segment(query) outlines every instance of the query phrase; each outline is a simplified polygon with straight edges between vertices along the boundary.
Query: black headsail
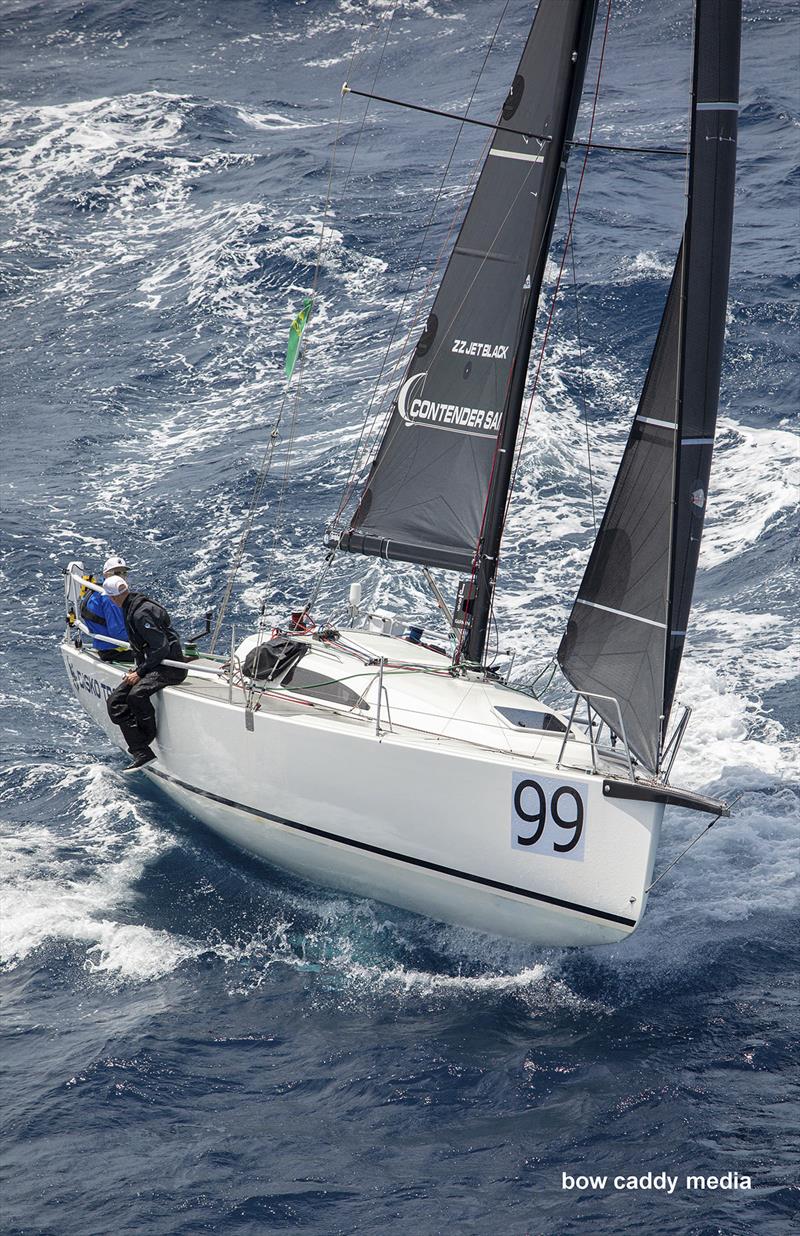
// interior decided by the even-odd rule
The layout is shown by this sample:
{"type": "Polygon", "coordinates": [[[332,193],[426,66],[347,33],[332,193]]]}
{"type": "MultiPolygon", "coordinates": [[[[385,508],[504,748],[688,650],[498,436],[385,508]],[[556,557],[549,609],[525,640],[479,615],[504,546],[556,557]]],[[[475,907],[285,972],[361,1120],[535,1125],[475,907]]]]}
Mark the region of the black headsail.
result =
{"type": "Polygon", "coordinates": [[[537,303],[562,181],[566,143],[572,135],[592,32],[596,0],[540,0],[533,26],[457,240],[429,316],[393,402],[389,422],[349,529],[334,541],[346,550],[450,569],[470,570],[481,540],[486,544],[493,504],[501,511],[496,530],[498,543],[537,303]]]}
{"type": "MultiPolygon", "coordinates": [[[[625,735],[633,752],[650,772],[657,772],[685,640],[706,505],[719,394],[727,299],[736,159],[741,0],[696,0],[694,62],[687,216],[683,239],[643,392],[618,473],[558,655],[563,672],[576,689],[614,698],[619,702],[625,735]]],[[[595,697],[593,705],[617,734],[621,727],[615,704],[595,697]]]]}

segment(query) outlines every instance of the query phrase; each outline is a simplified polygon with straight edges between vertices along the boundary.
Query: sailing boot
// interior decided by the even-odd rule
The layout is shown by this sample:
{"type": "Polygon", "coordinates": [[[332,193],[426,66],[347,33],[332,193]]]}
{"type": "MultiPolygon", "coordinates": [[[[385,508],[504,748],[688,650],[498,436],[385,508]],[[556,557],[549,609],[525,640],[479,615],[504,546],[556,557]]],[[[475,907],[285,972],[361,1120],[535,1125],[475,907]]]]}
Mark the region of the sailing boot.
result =
{"type": "Polygon", "coordinates": [[[157,758],[154,752],[148,747],[136,752],[131,752],[131,761],[122,771],[125,773],[135,772],[157,758]]]}

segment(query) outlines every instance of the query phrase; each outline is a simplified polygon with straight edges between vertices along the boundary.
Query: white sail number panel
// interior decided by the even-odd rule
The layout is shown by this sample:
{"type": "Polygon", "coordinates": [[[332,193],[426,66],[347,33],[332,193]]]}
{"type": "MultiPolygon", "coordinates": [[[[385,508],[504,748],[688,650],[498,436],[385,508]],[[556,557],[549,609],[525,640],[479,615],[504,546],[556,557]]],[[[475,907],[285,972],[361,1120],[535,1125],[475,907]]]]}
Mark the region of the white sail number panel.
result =
{"type": "Polygon", "coordinates": [[[585,794],[582,788],[559,779],[516,773],[512,777],[511,847],[541,856],[583,861],[584,855],[587,811],[585,794]]]}

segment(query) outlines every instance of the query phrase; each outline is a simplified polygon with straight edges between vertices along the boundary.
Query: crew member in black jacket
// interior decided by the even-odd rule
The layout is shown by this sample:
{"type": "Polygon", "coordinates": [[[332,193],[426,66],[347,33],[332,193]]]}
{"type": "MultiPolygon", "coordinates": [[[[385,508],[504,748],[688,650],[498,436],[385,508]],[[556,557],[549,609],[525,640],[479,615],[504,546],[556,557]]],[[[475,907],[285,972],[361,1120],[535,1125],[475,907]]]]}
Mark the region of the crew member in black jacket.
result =
{"type": "Polygon", "coordinates": [[[120,727],[132,758],[124,772],[135,771],[156,758],[149,745],[156,737],[156,721],[151,696],[166,686],[182,682],[186,677],[186,670],[163,665],[163,661],[184,661],[183,653],[179,638],[165,608],[141,594],[129,590],[127,582],[120,576],[112,576],[103,582],[104,591],[121,610],[124,617],[128,640],[135,656],[136,669],[126,674],[121,683],[107,698],[107,709],[111,720],[120,727]]]}

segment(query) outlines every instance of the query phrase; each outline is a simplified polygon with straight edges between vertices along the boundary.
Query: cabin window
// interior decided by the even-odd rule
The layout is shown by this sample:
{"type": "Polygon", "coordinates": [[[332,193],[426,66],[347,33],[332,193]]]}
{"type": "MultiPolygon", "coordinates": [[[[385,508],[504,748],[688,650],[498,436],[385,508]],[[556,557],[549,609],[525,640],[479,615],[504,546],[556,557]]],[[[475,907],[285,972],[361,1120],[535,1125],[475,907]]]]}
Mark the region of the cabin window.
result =
{"type": "Polygon", "coordinates": [[[329,679],[324,670],[316,671],[297,665],[288,671],[281,682],[281,686],[305,695],[349,708],[357,707],[363,710],[368,710],[369,705],[360,699],[360,694],[341,682],[329,679]]]}
{"type": "Polygon", "coordinates": [[[566,726],[556,716],[543,710],[527,710],[497,707],[496,711],[507,721],[520,728],[540,731],[566,733],[566,726]]]}

